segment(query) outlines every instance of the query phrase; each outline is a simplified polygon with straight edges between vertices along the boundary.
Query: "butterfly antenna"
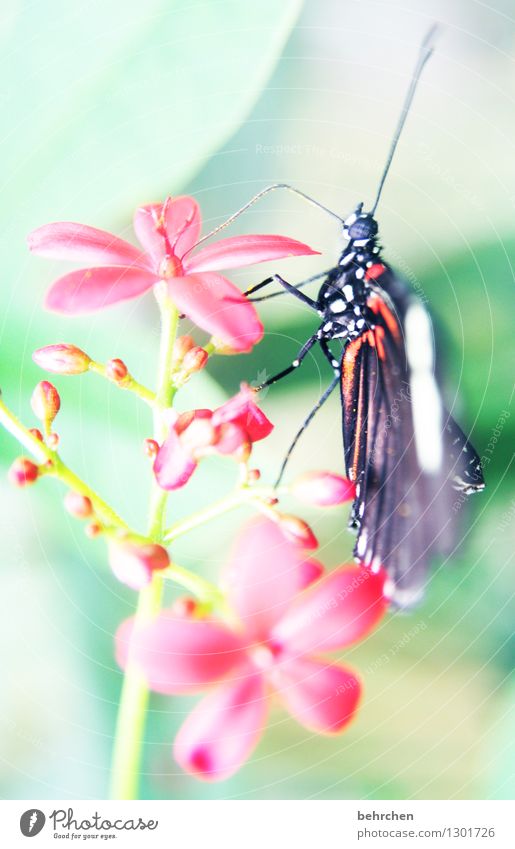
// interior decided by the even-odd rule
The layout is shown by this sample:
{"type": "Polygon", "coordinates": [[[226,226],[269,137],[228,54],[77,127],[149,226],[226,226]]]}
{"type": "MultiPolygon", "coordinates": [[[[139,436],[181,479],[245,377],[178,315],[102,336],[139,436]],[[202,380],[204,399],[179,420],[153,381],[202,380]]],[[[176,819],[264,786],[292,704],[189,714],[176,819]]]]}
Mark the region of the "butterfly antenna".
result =
{"type": "Polygon", "coordinates": [[[401,112],[400,117],[391,144],[385,167],[382,174],[374,204],[370,213],[374,216],[397,146],[398,142],[405,124],[422,72],[427,62],[433,53],[436,39],[440,29],[439,25],[435,23],[428,31],[421,44],[417,61],[401,112]]]}

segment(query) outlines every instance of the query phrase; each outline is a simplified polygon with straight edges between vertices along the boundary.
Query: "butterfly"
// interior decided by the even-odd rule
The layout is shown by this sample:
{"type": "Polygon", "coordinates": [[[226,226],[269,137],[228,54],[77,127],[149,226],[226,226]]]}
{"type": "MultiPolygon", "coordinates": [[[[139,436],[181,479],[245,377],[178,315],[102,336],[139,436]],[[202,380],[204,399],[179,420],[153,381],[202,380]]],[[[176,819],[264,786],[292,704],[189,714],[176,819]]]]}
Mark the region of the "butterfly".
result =
{"type": "Polygon", "coordinates": [[[287,188],[340,221],[346,244],[335,266],[295,286],[276,274],[247,290],[249,296],[275,281],[283,290],[252,300],[259,301],[288,292],[317,314],[320,323],[289,366],[260,384],[260,391],[297,370],[309,352],[318,344],[334,372],[332,382],[307,417],[289,449],[279,475],[278,484],[295,445],[310,421],[336,388],[340,388],[344,453],[346,472],[356,489],[349,523],[356,536],[354,554],[357,560],[372,570],[385,569],[389,578],[388,594],[394,605],[405,608],[414,605],[423,595],[430,563],[437,556],[448,556],[455,548],[457,533],[456,498],[482,490],[485,486],[479,455],[444,406],[434,373],[435,359],[431,320],[425,306],[402,277],[384,259],[379,241],[376,209],[422,70],[433,51],[437,27],[431,27],[423,42],[371,211],[366,211],[361,202],[345,220],[301,191],[283,183],[264,189],[215,231],[219,230],[269,191],[287,188]],[[300,290],[320,278],[322,282],[315,299],[300,290]]]}

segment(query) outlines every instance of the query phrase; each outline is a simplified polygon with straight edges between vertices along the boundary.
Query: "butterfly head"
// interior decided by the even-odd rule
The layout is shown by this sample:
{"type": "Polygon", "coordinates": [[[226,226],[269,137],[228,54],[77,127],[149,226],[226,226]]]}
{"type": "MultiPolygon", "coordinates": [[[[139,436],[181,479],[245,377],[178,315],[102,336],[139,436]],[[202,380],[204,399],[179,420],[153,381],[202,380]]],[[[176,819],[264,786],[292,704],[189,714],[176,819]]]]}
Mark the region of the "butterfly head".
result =
{"type": "Polygon", "coordinates": [[[378,232],[378,225],[373,215],[362,211],[363,204],[360,204],[356,209],[344,222],[343,234],[346,239],[362,246],[374,241],[378,232]]]}

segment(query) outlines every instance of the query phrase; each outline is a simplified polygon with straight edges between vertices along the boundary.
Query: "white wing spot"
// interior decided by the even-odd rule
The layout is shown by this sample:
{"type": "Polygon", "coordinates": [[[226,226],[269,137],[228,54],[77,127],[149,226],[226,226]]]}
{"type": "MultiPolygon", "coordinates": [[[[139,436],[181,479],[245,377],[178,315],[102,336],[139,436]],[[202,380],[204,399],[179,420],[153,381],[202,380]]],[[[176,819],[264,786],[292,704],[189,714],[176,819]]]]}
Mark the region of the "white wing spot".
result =
{"type": "Polygon", "coordinates": [[[410,382],[416,451],[421,468],[430,473],[436,473],[441,467],[443,451],[442,440],[442,411],[440,395],[433,373],[434,365],[433,339],[430,319],[421,304],[416,302],[407,309],[405,323],[407,356],[411,371],[410,382]]]}

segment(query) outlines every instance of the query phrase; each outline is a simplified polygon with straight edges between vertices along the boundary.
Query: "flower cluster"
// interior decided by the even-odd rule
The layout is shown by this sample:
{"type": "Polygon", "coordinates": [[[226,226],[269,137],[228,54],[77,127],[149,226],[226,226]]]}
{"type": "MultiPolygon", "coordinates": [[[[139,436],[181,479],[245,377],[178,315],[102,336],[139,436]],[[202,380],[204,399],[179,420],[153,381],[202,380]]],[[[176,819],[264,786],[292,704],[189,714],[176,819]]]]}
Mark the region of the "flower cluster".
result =
{"type": "Polygon", "coordinates": [[[318,734],[341,732],[355,715],[362,688],[357,673],[323,656],[363,638],[379,623],[386,609],[383,572],[343,565],[326,574],[321,563],[309,555],[319,543],[307,521],[278,507],[284,493],[314,507],[335,507],[355,498],[354,486],[348,479],[328,471],[309,471],[279,491],[260,482],[260,470],[248,467],[253,444],[268,437],[274,427],[258,405],[257,392],[245,383],[234,396],[213,410],[200,406],[180,414],[173,408],[174,396],[207,365],[212,355],[248,352],[263,336],[263,327],[252,303],[219,271],[284,257],[315,254],[310,247],[292,238],[275,235],[251,235],[226,238],[204,246],[199,207],[192,197],[180,197],[138,208],[133,221],[140,247],[102,230],[69,221],[46,225],[29,234],[29,247],[36,255],[89,264],[87,268],[68,272],[51,286],[46,298],[46,307],[70,315],[101,309],[153,289],[163,322],[155,390],[141,384],[118,356],[101,363],[72,343],[47,344],[33,353],[34,363],[56,376],[96,374],[150,406],[155,430],[142,446],[153,467],[150,521],[145,533],[130,527],[117,512],[66,464],[59,453],[60,437],[53,428],[62,403],[60,392],[46,379],[36,385],[30,402],[38,425],[26,428],[0,399],[0,423],[32,454],[14,460],[8,478],[17,486],[28,486],[44,476],[55,476],[67,487],[63,506],[72,517],[85,522],[85,534],[105,538],[109,565],[115,578],[141,595],[135,616],[121,625],[116,636],[116,658],[130,680],[122,695],[123,730],[128,730],[127,715],[132,718],[132,732],[116,742],[113,768],[115,795],[128,799],[133,791],[125,782],[140,757],[146,688],[169,694],[208,692],[183,723],[174,745],[175,758],[187,772],[206,780],[222,780],[234,773],[250,755],[262,734],[271,700],[276,699],[302,725],[318,734]],[[173,540],[242,505],[255,509],[258,516],[243,528],[220,584],[214,584],[174,561],[173,540]],[[229,458],[241,466],[234,492],[205,508],[168,525],[167,494],[186,485],[200,462],[213,455],[229,458]],[[177,600],[171,609],[160,611],[162,582],[170,579],[194,594],[177,600]],[[180,314],[212,337],[200,344],[190,335],[175,336],[180,314]]]}
{"type": "Polygon", "coordinates": [[[215,410],[197,409],[186,413],[173,415],[168,435],[157,453],[153,468],[159,486],[166,490],[174,490],[186,485],[201,458],[212,453],[231,456],[240,462],[245,462],[249,457],[253,443],[267,437],[274,427],[254,401],[255,393],[244,384],[239,394],[215,410]]]}
{"type": "Polygon", "coordinates": [[[132,660],[138,664],[154,691],[171,695],[194,693],[208,689],[208,694],[197,704],[179,731],[174,744],[175,758],[185,770],[205,780],[223,780],[238,770],[257,745],[265,725],[270,700],[274,696],[301,725],[318,734],[340,733],[354,717],[362,691],[358,675],[347,667],[324,659],[321,655],[344,648],[368,635],[385,614],[384,575],[356,566],[343,566],[324,576],[320,563],[307,558],[304,551],[287,540],[276,523],[261,518],[250,523],[239,537],[226,574],[226,592],[233,616],[230,623],[195,615],[195,607],[165,611],[134,635],[132,618],[121,625],[117,635],[117,659],[123,668],[126,664],[130,644],[132,660]]]}

